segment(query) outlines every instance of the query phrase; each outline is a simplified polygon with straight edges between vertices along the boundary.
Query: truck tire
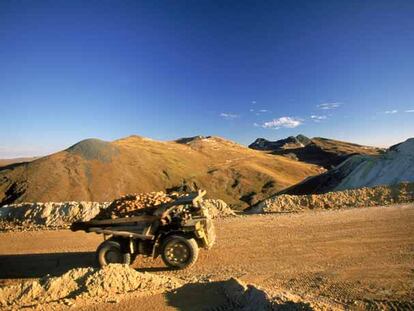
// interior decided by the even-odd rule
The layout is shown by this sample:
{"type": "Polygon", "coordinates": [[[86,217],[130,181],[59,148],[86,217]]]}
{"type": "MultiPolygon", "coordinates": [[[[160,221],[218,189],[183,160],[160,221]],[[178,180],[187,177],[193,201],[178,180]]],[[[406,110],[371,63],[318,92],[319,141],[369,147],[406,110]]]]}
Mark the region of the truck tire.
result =
{"type": "Polygon", "coordinates": [[[183,269],[188,268],[194,264],[197,261],[199,249],[196,241],[192,238],[187,238],[183,236],[179,235],[170,235],[163,241],[161,251],[161,256],[163,261],[168,267],[178,269],[183,269]]]}
{"type": "Polygon", "coordinates": [[[102,267],[112,263],[125,264],[131,264],[131,254],[122,252],[121,246],[119,242],[112,240],[107,240],[100,244],[97,250],[97,258],[98,264],[102,267]]]}

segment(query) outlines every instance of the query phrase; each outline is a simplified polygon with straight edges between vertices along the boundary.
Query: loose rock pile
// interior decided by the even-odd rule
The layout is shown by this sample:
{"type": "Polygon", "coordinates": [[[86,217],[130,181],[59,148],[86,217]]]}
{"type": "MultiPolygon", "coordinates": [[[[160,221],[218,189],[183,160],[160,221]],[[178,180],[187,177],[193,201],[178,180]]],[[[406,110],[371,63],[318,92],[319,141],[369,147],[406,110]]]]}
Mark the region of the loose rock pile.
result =
{"type": "Polygon", "coordinates": [[[217,199],[204,199],[202,203],[209,211],[210,216],[213,218],[227,217],[236,216],[236,214],[223,200],[217,199]]]}
{"type": "Polygon", "coordinates": [[[107,207],[110,203],[86,202],[48,202],[44,203],[23,203],[7,205],[0,208],[0,229],[27,228],[46,228],[50,229],[67,228],[72,222],[79,221],[87,221],[95,217],[99,212],[107,207]]]}
{"type": "Polygon", "coordinates": [[[370,188],[363,188],[326,193],[317,195],[281,195],[270,198],[260,203],[249,211],[252,213],[275,212],[297,212],[315,209],[327,209],[331,210],[346,208],[377,206],[414,202],[414,183],[403,183],[393,186],[378,186],[370,188]]]}
{"type": "Polygon", "coordinates": [[[0,307],[3,309],[16,309],[28,306],[38,305],[53,302],[69,304],[73,304],[79,299],[86,299],[93,298],[94,302],[103,302],[113,300],[115,295],[124,294],[133,291],[136,293],[147,293],[151,294],[169,291],[182,285],[177,279],[170,277],[138,272],[126,265],[113,264],[100,269],[86,268],[73,269],[58,277],[46,277],[38,281],[32,281],[17,285],[7,286],[0,288],[0,307]]]}
{"type": "Polygon", "coordinates": [[[155,192],[136,194],[129,194],[122,197],[113,201],[106,209],[102,209],[100,213],[94,218],[99,219],[104,219],[124,217],[128,216],[130,217],[144,214],[149,213],[161,205],[161,204],[170,202],[175,199],[180,195],[176,194],[168,195],[166,193],[159,191],[161,192],[155,192]]]}

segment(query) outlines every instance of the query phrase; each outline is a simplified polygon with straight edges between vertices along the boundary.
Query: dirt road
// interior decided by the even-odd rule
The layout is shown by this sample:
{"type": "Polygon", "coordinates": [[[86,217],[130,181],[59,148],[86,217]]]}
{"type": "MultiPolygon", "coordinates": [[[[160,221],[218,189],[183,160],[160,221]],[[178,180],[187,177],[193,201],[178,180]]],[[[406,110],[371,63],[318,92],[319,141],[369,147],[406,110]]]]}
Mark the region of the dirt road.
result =
{"type": "MultiPolygon", "coordinates": [[[[245,216],[218,220],[216,224],[218,239],[214,248],[208,252],[202,251],[196,265],[188,271],[167,271],[160,260],[137,259],[134,265],[139,270],[170,274],[192,283],[201,280],[219,281],[232,277],[237,277],[246,282],[254,283],[271,291],[285,289],[299,295],[335,302],[348,306],[363,300],[377,304],[404,306],[404,302],[413,303],[414,298],[414,204],[408,205],[297,214],[288,214],[245,216]]],[[[0,284],[8,284],[20,281],[20,279],[41,277],[46,274],[57,275],[71,268],[92,265],[94,261],[94,251],[102,238],[96,234],[75,233],[68,231],[44,231],[41,232],[0,233],[0,284]]],[[[167,306],[173,306],[162,294],[157,299],[167,306]]],[[[135,304],[130,301],[124,308],[135,304]]]]}

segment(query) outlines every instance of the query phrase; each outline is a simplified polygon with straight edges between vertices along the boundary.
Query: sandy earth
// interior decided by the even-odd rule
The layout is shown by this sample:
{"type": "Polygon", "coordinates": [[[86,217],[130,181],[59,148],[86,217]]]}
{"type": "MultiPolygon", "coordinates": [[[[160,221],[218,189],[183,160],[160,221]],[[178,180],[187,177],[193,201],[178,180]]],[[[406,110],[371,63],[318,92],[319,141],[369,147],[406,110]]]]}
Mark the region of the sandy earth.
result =
{"type": "MultiPolygon", "coordinates": [[[[175,293],[161,294],[144,298],[131,295],[114,304],[76,307],[85,310],[137,309],[142,310],[163,309],[198,310],[207,304],[220,306],[225,298],[218,288],[221,281],[235,276],[245,282],[256,284],[270,291],[287,290],[295,294],[344,307],[405,308],[414,308],[414,204],[407,205],[296,214],[255,215],[216,220],[218,241],[211,251],[202,251],[196,265],[188,271],[167,271],[160,260],[137,259],[133,266],[140,270],[175,276],[189,283],[175,293]],[[195,283],[208,280],[213,282],[206,284],[195,283]]],[[[102,239],[99,235],[62,231],[52,231],[1,233],[0,237],[0,285],[16,283],[23,279],[40,277],[47,274],[58,275],[72,268],[92,265],[94,261],[94,251],[102,239]]]]}

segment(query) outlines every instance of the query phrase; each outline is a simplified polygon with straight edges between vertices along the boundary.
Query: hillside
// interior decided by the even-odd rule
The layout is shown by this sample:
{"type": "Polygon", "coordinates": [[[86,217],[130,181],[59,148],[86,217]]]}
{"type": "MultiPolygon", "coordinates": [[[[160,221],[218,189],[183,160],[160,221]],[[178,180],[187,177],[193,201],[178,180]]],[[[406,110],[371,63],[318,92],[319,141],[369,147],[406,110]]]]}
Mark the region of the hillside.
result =
{"type": "Polygon", "coordinates": [[[0,167],[7,166],[5,165],[10,165],[18,163],[29,162],[33,161],[39,158],[40,157],[21,157],[23,158],[18,158],[4,159],[0,159],[0,167]]]}
{"type": "Polygon", "coordinates": [[[411,138],[406,141],[397,145],[390,147],[384,154],[378,155],[354,155],[336,167],[320,175],[308,179],[282,192],[289,194],[300,194],[323,193],[331,191],[351,189],[363,187],[370,187],[380,185],[393,185],[402,182],[414,182],[414,138],[411,138]]]}
{"type": "Polygon", "coordinates": [[[319,137],[309,138],[303,135],[298,135],[275,141],[269,141],[263,138],[259,138],[249,145],[249,148],[257,150],[267,151],[277,155],[282,155],[297,159],[301,161],[322,166],[329,169],[339,164],[351,156],[356,154],[367,155],[373,155],[382,153],[382,149],[378,148],[360,145],[352,143],[319,137]]]}
{"type": "Polygon", "coordinates": [[[136,136],[132,136],[111,142],[94,139],[88,139],[80,142],[63,151],[30,162],[0,168],[0,205],[19,202],[76,201],[109,201],[128,193],[134,193],[156,191],[188,190],[200,188],[207,189],[209,197],[222,199],[236,208],[247,207],[247,203],[252,203],[265,198],[308,177],[323,172],[316,166],[292,160],[285,157],[271,155],[256,151],[218,137],[196,137],[166,142],[156,141],[136,136]]]}

